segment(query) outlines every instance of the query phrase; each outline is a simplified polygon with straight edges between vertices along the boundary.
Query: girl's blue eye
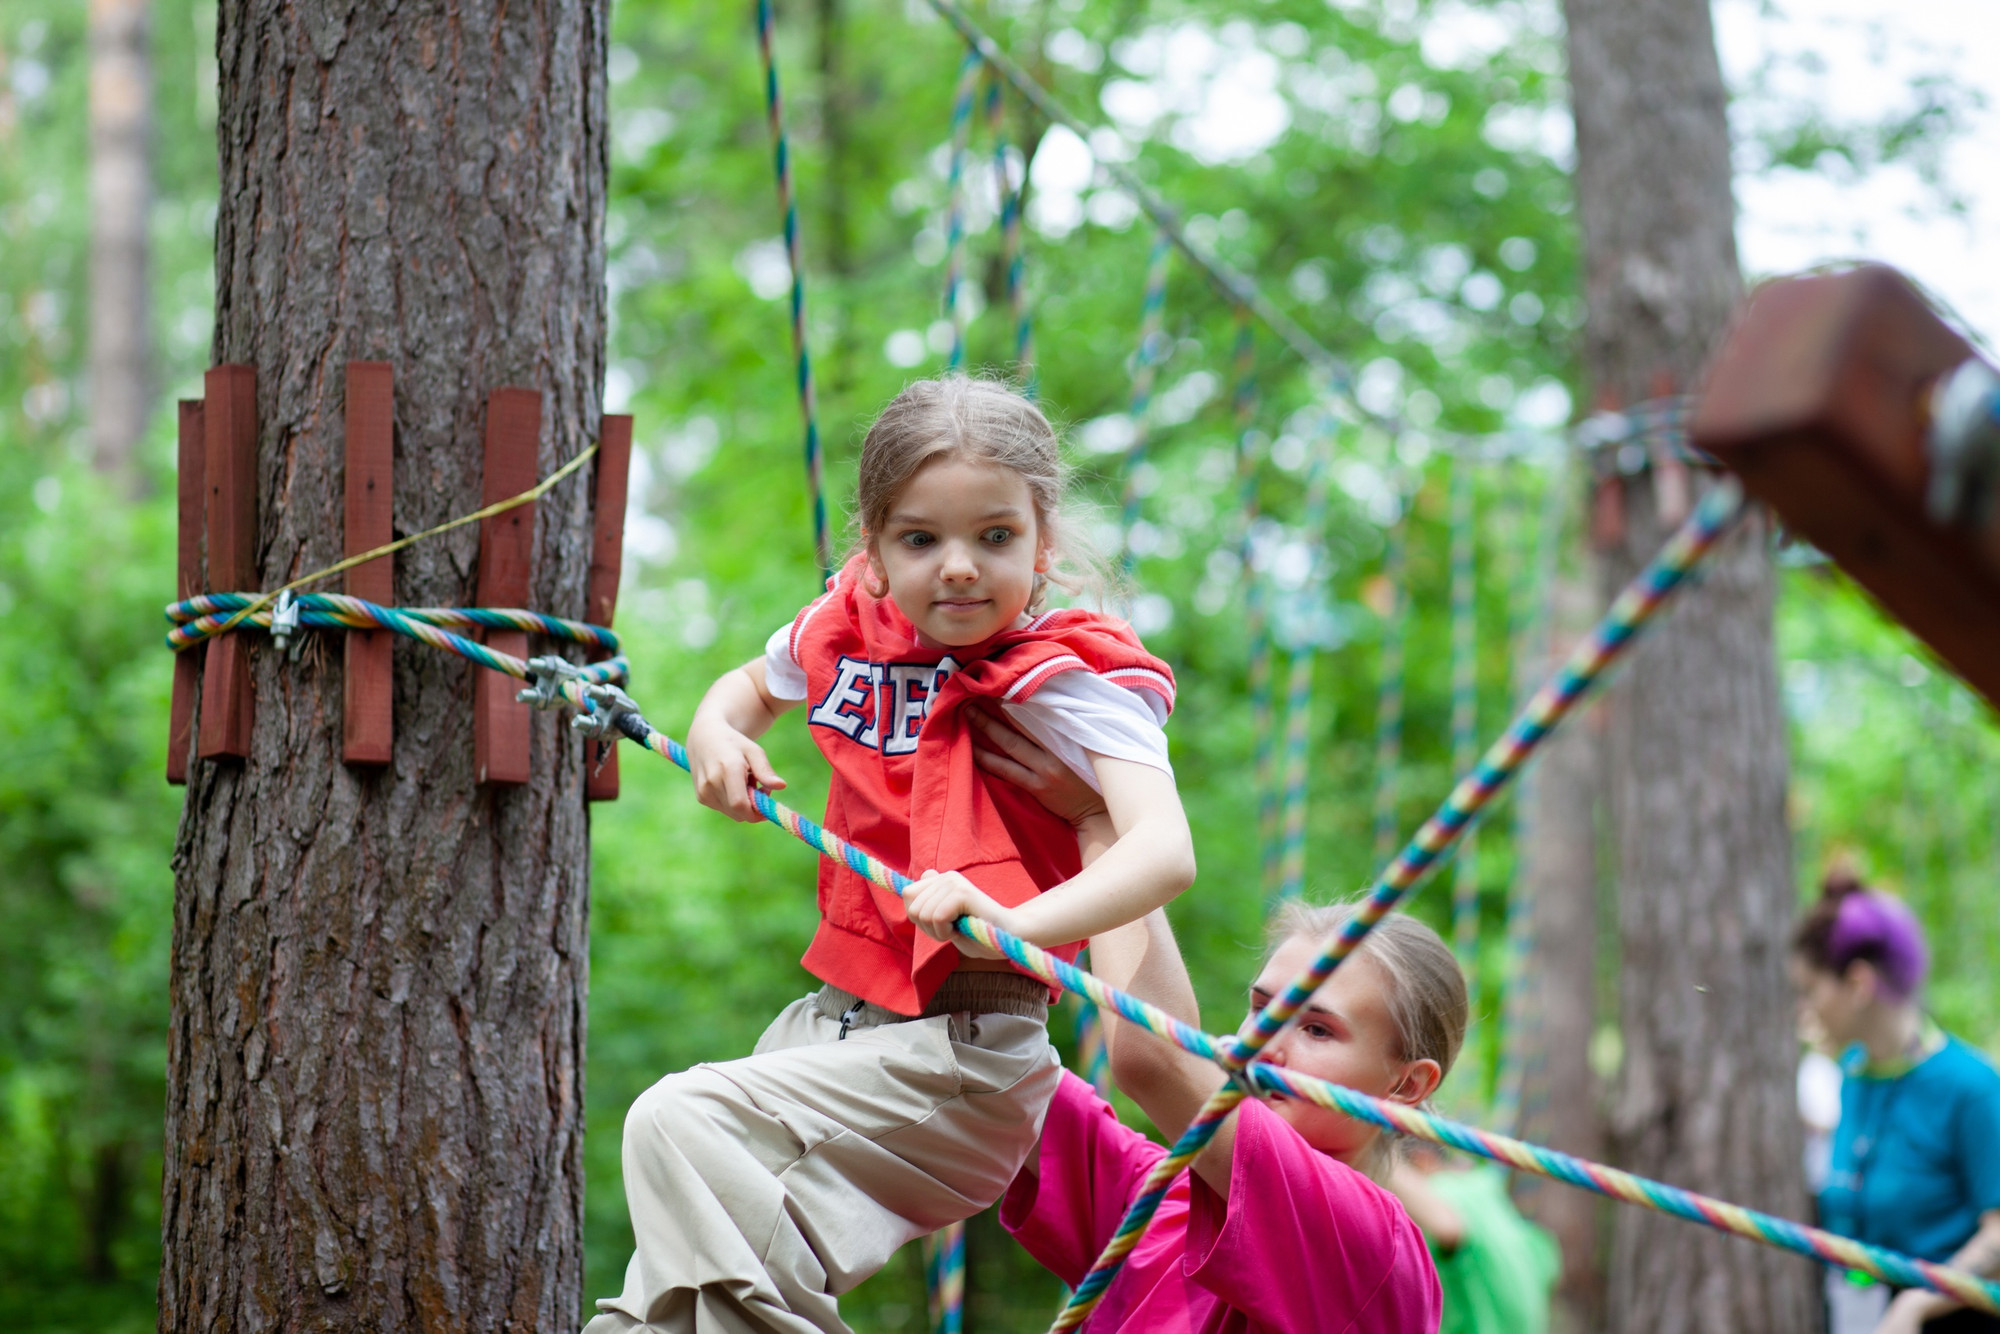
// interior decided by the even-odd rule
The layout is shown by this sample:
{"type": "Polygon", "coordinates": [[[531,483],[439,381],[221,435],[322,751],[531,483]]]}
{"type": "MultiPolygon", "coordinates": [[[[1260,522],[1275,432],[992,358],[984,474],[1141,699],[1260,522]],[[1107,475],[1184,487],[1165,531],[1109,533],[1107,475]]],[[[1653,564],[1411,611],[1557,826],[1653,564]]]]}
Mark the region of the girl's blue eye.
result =
{"type": "Polygon", "coordinates": [[[921,531],[912,531],[902,535],[900,540],[904,545],[914,548],[920,548],[928,546],[935,540],[931,534],[921,531]]]}
{"type": "Polygon", "coordinates": [[[996,527],[986,531],[985,539],[990,545],[1002,545],[1010,541],[1013,535],[1012,530],[1002,527],[996,527]]]}

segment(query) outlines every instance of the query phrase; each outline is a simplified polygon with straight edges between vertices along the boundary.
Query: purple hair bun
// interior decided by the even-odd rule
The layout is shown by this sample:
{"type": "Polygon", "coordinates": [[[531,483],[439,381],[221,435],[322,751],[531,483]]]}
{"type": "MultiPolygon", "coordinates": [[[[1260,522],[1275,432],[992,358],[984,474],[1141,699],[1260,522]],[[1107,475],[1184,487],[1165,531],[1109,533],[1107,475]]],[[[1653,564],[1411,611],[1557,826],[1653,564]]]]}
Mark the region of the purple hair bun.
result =
{"type": "Polygon", "coordinates": [[[1860,890],[1842,896],[1828,940],[1829,952],[1837,969],[1842,972],[1856,959],[1865,959],[1874,964],[1885,988],[1900,999],[1914,995],[1924,979],[1929,961],[1920,926],[1908,908],[1897,899],[1871,890],[1860,890]]]}

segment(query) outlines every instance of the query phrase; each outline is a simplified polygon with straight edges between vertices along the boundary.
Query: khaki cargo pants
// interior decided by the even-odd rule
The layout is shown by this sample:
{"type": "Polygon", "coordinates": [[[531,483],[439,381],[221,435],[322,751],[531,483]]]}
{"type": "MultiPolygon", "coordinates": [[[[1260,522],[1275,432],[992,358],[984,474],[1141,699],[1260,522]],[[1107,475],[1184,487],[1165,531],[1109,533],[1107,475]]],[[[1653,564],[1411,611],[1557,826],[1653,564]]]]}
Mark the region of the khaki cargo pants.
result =
{"type": "Polygon", "coordinates": [[[1061,1071],[1046,1032],[1046,987],[1022,975],[963,971],[951,976],[925,1017],[907,1020],[830,987],[794,1002],[777,1017],[747,1059],[701,1065],[662,1080],[637,1099],[624,1122],[623,1175],[636,1244],[620,1296],[601,1301],[584,1334],[667,1331],[707,1334],[848,1334],[835,1299],[878,1270],[905,1243],[987,1208],[1005,1191],[1035,1143],[1061,1071]]]}

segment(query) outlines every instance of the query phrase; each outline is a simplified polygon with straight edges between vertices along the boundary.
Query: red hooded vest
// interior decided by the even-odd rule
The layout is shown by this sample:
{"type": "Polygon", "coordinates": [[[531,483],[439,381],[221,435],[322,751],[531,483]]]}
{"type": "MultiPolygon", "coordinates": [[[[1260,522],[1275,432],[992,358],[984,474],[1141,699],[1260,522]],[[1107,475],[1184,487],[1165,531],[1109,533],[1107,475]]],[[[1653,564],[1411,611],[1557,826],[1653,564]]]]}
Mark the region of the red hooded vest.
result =
{"type": "MultiPolygon", "coordinates": [[[[1004,780],[991,780],[976,764],[966,706],[973,701],[1023,702],[1062,671],[1088,670],[1129,688],[1154,691],[1171,710],[1175,685],[1169,666],[1149,653],[1125,623],[1081,610],[1057,610],[970,647],[928,649],[893,601],[866,593],[864,558],[856,556],[795,620],[790,638],[791,655],[807,675],[808,726],[833,769],[825,823],[833,832],[909,874],[956,869],[1002,905],[1014,906],[1074,876],[1081,866],[1074,829],[1030,795],[1004,780]]],[[[893,892],[876,887],[843,864],[823,858],[817,883],[821,923],[802,963],[822,980],[899,1014],[918,1014],[960,960],[957,948],[916,931],[893,892]]],[[[1079,943],[1053,952],[1074,959],[1079,943]]]]}

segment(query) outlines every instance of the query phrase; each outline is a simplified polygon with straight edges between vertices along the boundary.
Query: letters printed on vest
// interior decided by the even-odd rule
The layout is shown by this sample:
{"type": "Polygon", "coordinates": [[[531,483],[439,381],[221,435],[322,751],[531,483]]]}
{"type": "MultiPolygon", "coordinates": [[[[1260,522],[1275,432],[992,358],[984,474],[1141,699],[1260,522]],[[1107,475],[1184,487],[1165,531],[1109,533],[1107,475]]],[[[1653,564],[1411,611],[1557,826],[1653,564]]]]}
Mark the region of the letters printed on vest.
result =
{"type": "Polygon", "coordinates": [[[937,662],[877,664],[842,654],[838,660],[833,683],[809,713],[810,724],[836,731],[860,746],[889,756],[915,753],[919,735],[933,695],[960,666],[949,654],[937,662]]]}

